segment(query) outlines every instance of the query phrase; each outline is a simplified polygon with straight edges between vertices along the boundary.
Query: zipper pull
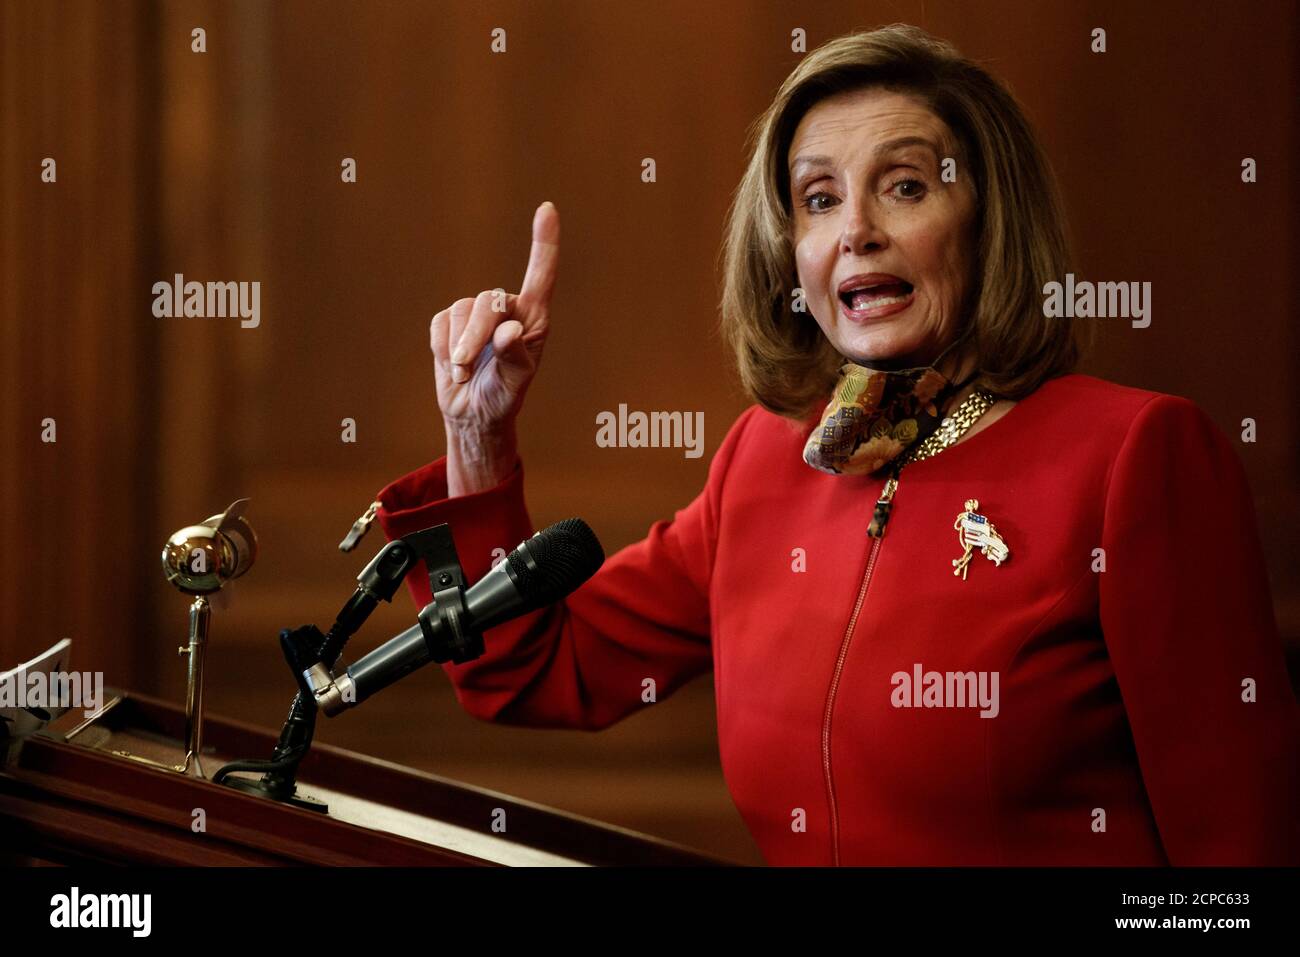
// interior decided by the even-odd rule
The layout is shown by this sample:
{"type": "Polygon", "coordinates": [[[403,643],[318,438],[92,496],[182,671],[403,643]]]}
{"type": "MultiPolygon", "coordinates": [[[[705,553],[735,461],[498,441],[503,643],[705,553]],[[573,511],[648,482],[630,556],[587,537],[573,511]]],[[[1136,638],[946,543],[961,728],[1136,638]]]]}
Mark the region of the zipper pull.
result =
{"type": "Polygon", "coordinates": [[[868,536],[875,538],[882,538],[891,512],[892,500],[898,486],[898,478],[896,474],[890,476],[883,487],[881,495],[876,504],[871,522],[867,531],[868,536]]]}
{"type": "Polygon", "coordinates": [[[368,531],[376,516],[378,509],[382,506],[382,502],[375,500],[367,509],[354,523],[346,536],[338,546],[341,551],[346,552],[352,551],[368,531]]]}

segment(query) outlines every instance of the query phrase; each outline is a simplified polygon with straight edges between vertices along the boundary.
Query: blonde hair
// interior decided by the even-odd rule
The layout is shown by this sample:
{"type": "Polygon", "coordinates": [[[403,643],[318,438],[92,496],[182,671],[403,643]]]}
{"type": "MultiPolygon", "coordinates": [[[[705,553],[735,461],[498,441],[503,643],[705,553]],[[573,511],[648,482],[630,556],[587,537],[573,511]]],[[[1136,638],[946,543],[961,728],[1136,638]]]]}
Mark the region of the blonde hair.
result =
{"type": "Polygon", "coordinates": [[[1000,397],[1020,399],[1048,379],[1071,371],[1079,360],[1085,335],[1076,320],[1045,317],[1040,296],[1045,282],[1062,280],[1072,266],[1063,208],[1051,167],[1018,103],[1001,83],[950,45],[913,26],[897,24],[835,38],[809,54],[785,80],[770,106],[750,127],[750,159],[728,214],[723,247],[722,333],[736,355],[741,383],[750,397],[769,411],[799,421],[820,409],[833,388],[842,358],[810,314],[791,307],[798,279],[789,238],[791,203],[786,156],[799,121],[816,102],[839,93],[873,86],[917,96],[955,135],[961,170],[970,170],[977,202],[973,278],[967,347],[975,355],[979,385],[1000,397]]]}

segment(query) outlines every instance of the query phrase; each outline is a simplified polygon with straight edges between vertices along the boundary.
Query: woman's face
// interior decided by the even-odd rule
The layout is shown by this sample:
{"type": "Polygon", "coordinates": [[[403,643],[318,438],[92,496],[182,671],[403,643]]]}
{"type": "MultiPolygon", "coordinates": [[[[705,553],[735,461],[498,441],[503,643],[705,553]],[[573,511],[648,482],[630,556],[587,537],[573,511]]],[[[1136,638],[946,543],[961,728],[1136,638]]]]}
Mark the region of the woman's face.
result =
{"type": "Polygon", "coordinates": [[[942,181],[942,161],[952,154],[954,140],[945,123],[915,98],[875,87],[836,95],[814,104],[798,125],[788,155],[792,208],[792,238],[799,279],[809,309],[831,343],[846,357],[900,368],[930,364],[956,334],[971,277],[975,199],[967,169],[955,168],[955,182],[942,181]]]}

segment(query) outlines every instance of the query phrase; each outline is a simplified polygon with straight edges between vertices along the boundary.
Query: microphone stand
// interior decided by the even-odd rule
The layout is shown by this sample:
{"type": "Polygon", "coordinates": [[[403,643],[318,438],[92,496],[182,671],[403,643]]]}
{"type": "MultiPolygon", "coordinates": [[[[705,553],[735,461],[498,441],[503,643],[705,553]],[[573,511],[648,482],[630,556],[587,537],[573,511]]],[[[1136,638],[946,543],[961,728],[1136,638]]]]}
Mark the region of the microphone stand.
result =
{"type": "MultiPolygon", "coordinates": [[[[225,765],[211,779],[216,783],[310,810],[328,812],[326,803],[297,793],[296,778],[299,765],[307,754],[313,741],[318,706],[306,673],[319,664],[331,672],[347,641],[365,622],[381,600],[389,603],[411,569],[424,560],[439,615],[454,616],[465,608],[465,576],[447,523],[410,534],[385,545],[358,576],[358,588],[340,611],[329,631],[323,635],[314,624],[280,631],[281,648],[299,686],[270,760],[241,760],[225,765]],[[229,776],[236,771],[263,771],[260,781],[229,776]]],[[[481,635],[466,635],[454,658],[460,662],[483,654],[481,635]]]]}

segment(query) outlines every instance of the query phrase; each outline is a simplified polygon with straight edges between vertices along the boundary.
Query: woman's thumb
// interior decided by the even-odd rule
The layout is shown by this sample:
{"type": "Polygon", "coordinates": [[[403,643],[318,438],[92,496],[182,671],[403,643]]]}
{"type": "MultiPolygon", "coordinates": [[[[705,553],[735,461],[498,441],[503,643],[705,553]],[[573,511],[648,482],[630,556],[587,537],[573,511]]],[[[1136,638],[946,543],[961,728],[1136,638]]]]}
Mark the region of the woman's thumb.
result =
{"type": "Polygon", "coordinates": [[[493,350],[498,363],[498,373],[504,385],[514,394],[525,385],[535,371],[533,358],[529,353],[522,339],[523,325],[515,320],[508,320],[496,328],[493,339],[493,350]]]}

